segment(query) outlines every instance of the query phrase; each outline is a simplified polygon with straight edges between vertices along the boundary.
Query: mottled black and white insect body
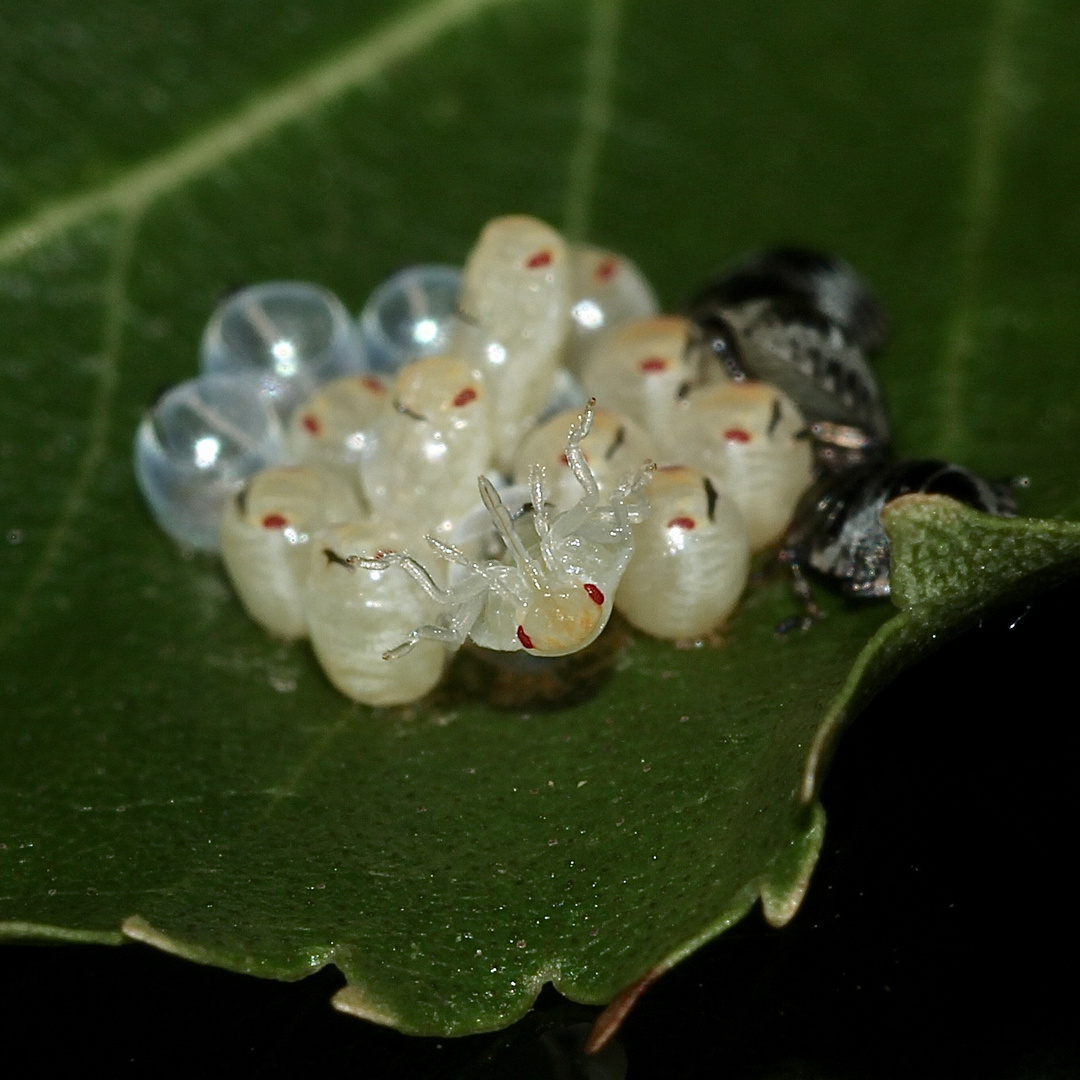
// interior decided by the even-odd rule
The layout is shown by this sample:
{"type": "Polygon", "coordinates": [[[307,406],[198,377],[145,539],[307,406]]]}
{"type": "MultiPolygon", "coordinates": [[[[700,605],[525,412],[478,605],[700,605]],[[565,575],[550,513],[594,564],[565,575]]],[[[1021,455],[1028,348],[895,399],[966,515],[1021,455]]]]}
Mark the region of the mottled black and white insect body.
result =
{"type": "Polygon", "coordinates": [[[333,527],[320,535],[312,553],[312,563],[302,599],[313,651],[333,685],[351,699],[371,706],[390,706],[417,700],[436,686],[447,662],[445,647],[430,640],[419,641],[416,648],[395,665],[384,662],[384,653],[394,648],[417,625],[435,619],[441,606],[408,575],[398,572],[391,563],[378,559],[381,554],[399,550],[403,539],[375,519],[333,527]]]}
{"type": "Polygon", "coordinates": [[[884,306],[868,284],[850,263],[836,255],[805,248],[782,247],[753,253],[720,271],[691,302],[690,307],[723,305],[732,306],[755,300],[802,300],[841,328],[850,342],[868,355],[882,349],[888,337],[890,320],[884,306]]]}
{"type": "Polygon", "coordinates": [[[257,474],[242,492],[227,504],[222,518],[221,553],[224,565],[241,601],[252,618],[270,632],[290,640],[306,636],[307,628],[302,606],[302,591],[309,572],[311,540],[322,530],[337,524],[360,520],[362,512],[350,483],[340,472],[317,466],[290,466],[266,469],[257,474]]]}
{"type": "Polygon", "coordinates": [[[750,535],[734,500],[720,492],[702,471],[684,466],[667,466],[654,473],[645,492],[652,510],[646,520],[633,526],[634,552],[616,594],[615,606],[634,626],[653,636],[675,640],[702,638],[729,617],[740,599],[748,579],[750,563],[750,535]]]}
{"type": "Polygon", "coordinates": [[[434,641],[456,648],[469,637],[481,647],[503,651],[527,650],[538,656],[562,656],[582,649],[596,639],[608,621],[619,582],[633,551],[632,525],[644,518],[648,505],[640,494],[653,467],[650,462],[623,480],[602,504],[600,490],[580,448],[592,422],[591,402],[567,438],[565,451],[583,492],[575,507],[552,516],[545,495],[542,469],[534,468],[531,483],[533,494],[528,532],[523,536],[489,480],[479,477],[480,495],[507,550],[504,561],[475,562],[457,549],[429,536],[429,542],[445,559],[466,571],[451,588],[444,588],[419,561],[398,552],[355,563],[366,570],[397,567],[443,609],[441,619],[414,627],[405,640],[386,654],[392,659],[407,655],[421,642],[434,641]]]}
{"type": "MultiPolygon", "coordinates": [[[[601,495],[610,494],[627,475],[639,469],[644,462],[657,459],[658,442],[636,423],[620,413],[608,408],[592,408],[587,433],[576,447],[588,467],[601,495]]],[[[544,470],[546,498],[556,510],[567,510],[581,499],[582,486],[567,448],[568,434],[579,429],[581,410],[565,410],[531,431],[520,445],[511,462],[511,474],[517,483],[528,483],[531,470],[537,466],[544,470]]]]}
{"type": "Polygon", "coordinates": [[[597,340],[587,357],[582,375],[585,389],[607,408],[623,414],[657,437],[663,437],[672,428],[673,416],[681,396],[691,388],[697,373],[690,359],[692,345],[697,339],[696,327],[682,316],[658,316],[644,319],[636,319],[615,328],[597,340]]]}
{"type": "Polygon", "coordinates": [[[889,425],[877,381],[861,350],[848,341],[842,329],[801,297],[786,297],[775,300],[752,300],[736,306],[700,300],[690,314],[702,331],[704,342],[700,355],[699,381],[708,383],[715,379],[758,380],[778,387],[796,403],[812,430],[819,467],[833,471],[880,458],[887,450],[890,439],[889,425]]]}
{"type": "Polygon", "coordinates": [[[748,381],[701,387],[687,395],[665,451],[664,463],[692,465],[710,477],[718,489],[733,498],[747,525],[752,550],[759,550],[782,539],[799,499],[813,481],[813,458],[806,425],[798,408],[786,395],[768,384],[748,381]]]}
{"type": "MultiPolygon", "coordinates": [[[[879,515],[886,504],[904,494],[918,493],[943,495],[995,516],[1012,517],[1016,512],[1016,501],[1010,486],[985,480],[962,466],[932,459],[863,466],[838,475],[822,477],[801,500],[779,558],[794,569],[798,594],[812,605],[801,571],[810,568],[835,584],[849,597],[869,599],[887,597],[890,592],[890,545],[879,515]]],[[[812,621],[813,610],[803,622],[812,621]]]]}
{"type": "Polygon", "coordinates": [[[650,317],[658,313],[659,306],[653,289],[638,267],[624,256],[591,245],[573,244],[570,248],[571,274],[571,324],[565,352],[565,364],[577,372],[599,336],[628,321],[650,317]]]}

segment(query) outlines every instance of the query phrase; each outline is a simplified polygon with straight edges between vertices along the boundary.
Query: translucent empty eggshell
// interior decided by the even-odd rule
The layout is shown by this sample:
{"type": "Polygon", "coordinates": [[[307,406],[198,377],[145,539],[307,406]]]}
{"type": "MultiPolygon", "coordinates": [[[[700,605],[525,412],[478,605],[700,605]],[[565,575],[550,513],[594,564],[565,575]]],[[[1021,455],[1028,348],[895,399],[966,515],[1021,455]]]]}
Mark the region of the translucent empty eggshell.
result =
{"type": "Polygon", "coordinates": [[[674,412],[682,394],[688,391],[694,378],[693,366],[687,358],[696,332],[690,321],[679,316],[658,316],[628,322],[597,338],[586,360],[582,376],[585,388],[602,406],[622,413],[658,437],[663,437],[670,429],[674,412]]]}
{"type": "Polygon", "coordinates": [[[697,468],[670,466],[655,472],[646,490],[652,513],[643,521],[633,526],[634,550],[615,597],[615,606],[632,624],[652,636],[680,641],[704,636],[729,617],[746,587],[750,566],[750,541],[747,527],[732,497],[719,493],[710,479],[697,468]]]}
{"type": "Polygon", "coordinates": [[[135,467],[137,482],[159,525],[178,543],[200,550],[217,551],[224,507],[257,471],[285,460],[285,448],[280,423],[273,409],[260,392],[258,381],[249,375],[216,374],[181,383],[167,391],[138,427],[135,442],[135,467]]]}
{"type": "Polygon", "coordinates": [[[458,267],[436,264],[422,264],[408,267],[396,273],[375,289],[360,313],[358,324],[369,366],[375,372],[391,376],[406,364],[420,357],[444,353],[448,348],[461,289],[462,271],[458,267]]]}
{"type": "Polygon", "coordinates": [[[504,467],[526,431],[535,423],[551,393],[554,376],[569,326],[570,272],[567,245],[559,233],[541,221],[525,216],[496,217],[485,226],[464,267],[459,317],[450,351],[474,361],[483,368],[493,403],[495,453],[504,467]]]}
{"type": "Polygon", "coordinates": [[[287,438],[290,452],[298,462],[342,468],[350,475],[358,477],[361,463],[371,449],[374,427],[389,399],[386,384],[372,374],[347,376],[329,382],[303,403],[294,413],[289,424],[287,438]]]}
{"type": "Polygon", "coordinates": [[[804,418],[791,400],[775,388],[764,383],[742,382],[703,387],[690,392],[677,414],[666,451],[666,461],[693,465],[708,475],[720,491],[733,497],[748,526],[752,550],[758,550],[782,539],[800,496],[813,481],[812,448],[804,418]]]}
{"type": "Polygon", "coordinates": [[[319,531],[336,524],[359,520],[363,514],[348,480],[335,471],[315,466],[288,466],[262,470],[224,509],[221,534],[221,553],[227,572],[246,610],[256,622],[272,633],[291,639],[306,637],[307,629],[302,606],[302,590],[310,569],[312,540],[319,531]]]}
{"type": "Polygon", "coordinates": [[[658,313],[659,307],[653,288],[637,266],[626,257],[598,247],[574,243],[570,248],[571,276],[571,323],[565,351],[565,361],[571,369],[578,370],[598,336],[628,321],[649,317],[658,313]]]}
{"type": "Polygon", "coordinates": [[[201,345],[201,369],[205,372],[253,372],[259,376],[264,390],[283,419],[288,419],[294,408],[324,382],[361,370],[363,359],[350,315],[335,295],[320,286],[307,282],[271,281],[241,289],[220,303],[206,326],[201,345]]]}
{"type": "Polygon", "coordinates": [[[397,549],[399,538],[384,526],[372,521],[335,527],[321,534],[312,554],[313,562],[304,593],[304,608],[314,652],[333,685],[346,696],[370,706],[399,705],[421,697],[437,685],[446,662],[446,647],[433,641],[420,641],[408,654],[386,661],[383,654],[400,645],[415,627],[433,623],[441,607],[410,577],[392,564],[377,570],[353,568],[343,562],[351,556],[374,558],[381,552],[397,549]]]}
{"type": "Polygon", "coordinates": [[[477,477],[487,468],[492,452],[489,405],[484,377],[471,364],[453,357],[441,356],[416,360],[401,370],[392,385],[376,428],[372,450],[364,468],[364,491],[374,513],[411,534],[422,535],[427,532],[448,533],[454,521],[477,502],[477,477]]]}
{"type": "MultiPolygon", "coordinates": [[[[655,460],[658,453],[657,441],[637,424],[620,413],[604,408],[595,408],[591,429],[579,445],[602,493],[609,494],[624,477],[640,468],[646,461],[655,460]]],[[[544,468],[546,492],[556,510],[566,510],[581,499],[581,488],[570,468],[566,453],[567,434],[578,421],[579,410],[567,410],[555,416],[529,433],[512,458],[511,472],[516,483],[528,483],[530,466],[537,464],[544,468]]]]}

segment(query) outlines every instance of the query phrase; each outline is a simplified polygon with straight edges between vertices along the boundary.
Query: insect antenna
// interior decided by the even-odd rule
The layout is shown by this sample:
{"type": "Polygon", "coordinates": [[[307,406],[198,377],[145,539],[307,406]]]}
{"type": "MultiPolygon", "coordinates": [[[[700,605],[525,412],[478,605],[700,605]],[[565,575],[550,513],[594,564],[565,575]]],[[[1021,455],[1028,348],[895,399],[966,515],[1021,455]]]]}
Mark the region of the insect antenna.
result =
{"type": "Polygon", "coordinates": [[[550,519],[547,506],[544,500],[543,486],[545,478],[545,471],[542,465],[535,463],[530,467],[529,476],[529,483],[531,491],[534,524],[537,534],[542,538],[547,535],[550,530],[550,519]]]}
{"type": "Polygon", "coordinates": [[[597,481],[580,448],[580,444],[587,436],[592,426],[596,401],[594,397],[589,399],[584,410],[577,421],[571,428],[568,434],[566,449],[567,462],[584,492],[582,501],[587,507],[595,504],[599,497],[599,489],[597,481]]]}

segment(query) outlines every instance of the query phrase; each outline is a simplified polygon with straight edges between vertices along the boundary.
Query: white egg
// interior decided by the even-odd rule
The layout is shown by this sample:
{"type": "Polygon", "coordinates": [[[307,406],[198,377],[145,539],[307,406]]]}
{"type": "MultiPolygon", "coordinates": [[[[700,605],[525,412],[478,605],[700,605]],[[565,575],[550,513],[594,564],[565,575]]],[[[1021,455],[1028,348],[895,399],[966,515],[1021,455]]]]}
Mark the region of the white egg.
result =
{"type": "Polygon", "coordinates": [[[443,645],[429,640],[420,641],[406,656],[391,664],[383,655],[401,643],[417,625],[433,622],[441,608],[412,578],[386,562],[369,568],[363,563],[395,549],[401,540],[393,531],[375,521],[338,526],[319,534],[304,595],[304,610],[315,655],[334,686],[349,698],[374,707],[407,703],[423,696],[437,685],[445,665],[447,652],[443,645]]]}
{"type": "Polygon", "coordinates": [[[781,540],[800,497],[813,481],[813,457],[809,430],[795,404],[778,390],[764,383],[742,382],[708,386],[691,391],[678,411],[666,449],[665,462],[693,465],[711,477],[719,490],[735,499],[749,530],[751,548],[755,551],[781,540]]]}
{"type": "Polygon", "coordinates": [[[697,332],[689,321],[679,316],[658,316],[626,323],[597,338],[586,360],[582,377],[585,388],[602,407],[620,412],[660,439],[670,431],[674,413],[681,397],[691,388],[696,370],[688,357],[697,332]]]}
{"type": "Polygon", "coordinates": [[[630,320],[641,319],[657,314],[659,306],[653,289],[638,267],[624,256],[592,245],[574,244],[570,246],[571,278],[571,325],[565,351],[565,361],[571,369],[578,370],[598,336],[630,320]]]}
{"type": "Polygon", "coordinates": [[[310,563],[312,537],[331,525],[358,520],[363,515],[351,486],[338,472],[315,466],[290,466],[262,470],[225,507],[221,532],[221,554],[227,571],[241,601],[252,618],[270,632],[291,639],[307,636],[301,598],[310,563]]]}
{"type": "Polygon", "coordinates": [[[374,430],[372,447],[363,468],[364,491],[374,513],[403,532],[420,537],[429,532],[447,536],[455,521],[476,503],[476,477],[488,467],[492,449],[489,401],[483,375],[466,361],[447,356],[421,358],[401,369],[392,385],[374,430]]]}
{"type": "Polygon", "coordinates": [[[492,398],[495,453],[500,464],[505,464],[527,430],[535,423],[550,395],[563,344],[569,328],[570,272],[567,244],[556,230],[537,219],[520,215],[493,219],[486,225],[465,264],[457,325],[450,352],[472,360],[482,367],[492,398]]]}
{"type": "Polygon", "coordinates": [[[289,424],[287,438],[290,451],[298,462],[340,468],[358,484],[362,462],[371,449],[373,429],[389,400],[386,385],[377,377],[367,374],[341,377],[328,383],[303,403],[294,413],[289,424]]]}
{"type": "Polygon", "coordinates": [[[645,491],[652,511],[644,521],[633,526],[634,552],[616,594],[615,607],[636,627],[656,637],[678,640],[698,638],[707,634],[731,615],[745,588],[750,570],[750,543],[748,529],[732,497],[719,493],[711,481],[701,470],[680,466],[670,466],[655,471],[645,491]]]}

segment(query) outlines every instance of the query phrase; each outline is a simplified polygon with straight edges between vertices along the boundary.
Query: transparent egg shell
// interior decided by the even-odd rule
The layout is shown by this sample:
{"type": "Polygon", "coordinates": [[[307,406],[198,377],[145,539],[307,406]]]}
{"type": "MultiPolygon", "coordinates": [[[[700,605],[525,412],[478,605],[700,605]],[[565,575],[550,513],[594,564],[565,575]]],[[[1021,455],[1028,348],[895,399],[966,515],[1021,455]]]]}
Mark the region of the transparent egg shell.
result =
{"type": "Polygon", "coordinates": [[[660,439],[670,430],[673,415],[682,394],[689,390],[695,378],[695,369],[688,356],[696,334],[692,322],[680,316],[658,316],[633,320],[615,328],[597,338],[585,362],[582,378],[586,389],[603,407],[621,412],[660,439]]]}
{"type": "Polygon", "coordinates": [[[813,451],[806,422],[792,400],[768,383],[746,382],[713,385],[692,390],[680,407],[666,449],[665,462],[693,465],[708,475],[720,491],[734,498],[746,522],[754,552],[782,539],[800,497],[813,481],[813,451]]]}
{"type": "MultiPolygon", "coordinates": [[[[636,423],[618,412],[605,408],[595,408],[590,432],[581,442],[580,447],[602,494],[609,494],[624,477],[638,469],[647,461],[656,459],[659,452],[657,441],[636,423]]],[[[516,483],[528,483],[530,466],[536,464],[544,467],[546,495],[557,510],[565,510],[577,503],[581,496],[581,488],[570,467],[566,454],[567,434],[578,419],[579,411],[571,409],[558,414],[529,433],[513,456],[511,474],[516,483]]]]}
{"type": "Polygon", "coordinates": [[[226,569],[239,596],[250,616],[267,630],[290,640],[307,636],[307,628],[302,607],[302,591],[311,563],[310,547],[317,533],[333,525],[359,520],[363,514],[351,486],[339,472],[316,466],[286,466],[261,470],[240,493],[225,505],[221,533],[221,554],[226,569]]]}
{"type": "Polygon", "coordinates": [[[371,558],[399,546],[399,538],[384,525],[371,521],[342,525],[321,533],[313,550],[311,570],[304,591],[304,609],[315,654],[333,685],[346,696],[369,706],[399,705],[422,697],[439,682],[446,660],[446,647],[433,641],[421,641],[406,655],[387,661],[383,654],[399,645],[416,626],[432,623],[440,610],[438,602],[429,597],[414,580],[390,564],[384,569],[370,570],[342,564],[351,556],[371,558]]]}
{"type": "Polygon", "coordinates": [[[651,317],[659,312],[659,305],[653,288],[637,266],[624,256],[592,245],[575,244],[570,246],[571,278],[571,324],[565,351],[565,361],[572,370],[579,370],[593,344],[599,335],[631,320],[651,317]]]}
{"type": "Polygon", "coordinates": [[[654,472],[646,491],[652,512],[643,522],[633,525],[634,551],[615,596],[615,606],[633,625],[653,636],[677,641],[705,636],[731,614],[745,589],[750,570],[750,543],[748,529],[733,499],[720,493],[701,470],[680,466],[669,466],[654,472]]]}
{"type": "Polygon", "coordinates": [[[280,421],[260,390],[258,380],[248,375],[213,374],[179,384],[166,392],[138,427],[135,440],[135,469],[137,482],[159,525],[178,543],[200,550],[217,551],[223,510],[227,502],[238,494],[251,476],[270,465],[282,463],[286,455],[280,421]]]}
{"type": "Polygon", "coordinates": [[[370,370],[391,376],[407,363],[424,356],[441,354],[447,350],[461,289],[462,271],[459,267],[437,264],[423,264],[407,267],[391,276],[372,292],[357,319],[370,370]]]}
{"type": "Polygon", "coordinates": [[[567,244],[557,231],[535,218],[519,215],[493,219],[486,225],[465,264],[457,322],[450,351],[479,365],[484,371],[493,404],[495,451],[499,465],[505,468],[515,447],[536,421],[551,394],[555,373],[569,327],[570,271],[567,244]]]}
{"type": "Polygon", "coordinates": [[[205,329],[201,345],[200,361],[202,372],[255,372],[283,420],[321,384],[335,378],[362,370],[364,358],[349,314],[335,295],[314,283],[272,280],[236,291],[217,307],[205,329]]]}

